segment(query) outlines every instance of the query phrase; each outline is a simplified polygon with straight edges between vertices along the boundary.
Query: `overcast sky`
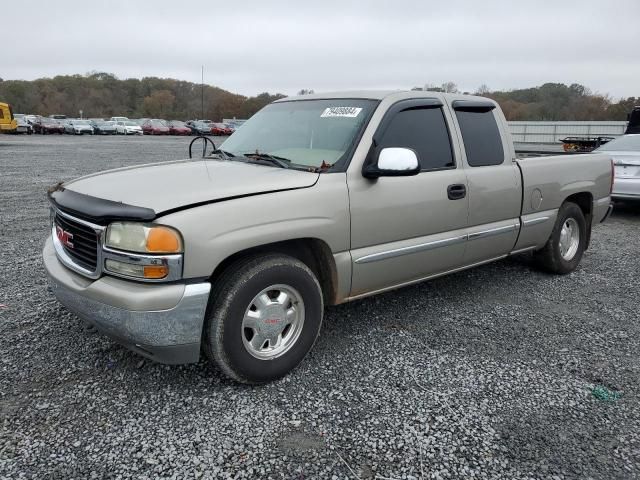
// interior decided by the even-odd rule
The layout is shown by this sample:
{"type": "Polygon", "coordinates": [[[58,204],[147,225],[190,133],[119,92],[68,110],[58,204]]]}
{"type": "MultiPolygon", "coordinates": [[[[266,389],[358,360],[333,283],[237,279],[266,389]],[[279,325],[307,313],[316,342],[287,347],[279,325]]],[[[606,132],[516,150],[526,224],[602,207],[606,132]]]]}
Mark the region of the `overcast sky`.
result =
{"type": "Polygon", "coordinates": [[[201,64],[205,69],[205,83],[247,95],[263,92],[293,94],[302,88],[313,88],[316,92],[349,89],[404,89],[426,84],[457,83],[462,90],[473,91],[483,83],[496,90],[535,86],[547,82],[581,83],[595,91],[617,97],[640,96],[640,0],[620,0],[438,1],[418,0],[356,1],[198,1],[194,0],[108,1],[32,0],[28,2],[6,0],[1,8],[3,39],[12,38],[11,44],[3,44],[0,55],[0,77],[7,79],[28,79],[103,70],[121,78],[151,76],[167,77],[199,82],[201,64]]]}

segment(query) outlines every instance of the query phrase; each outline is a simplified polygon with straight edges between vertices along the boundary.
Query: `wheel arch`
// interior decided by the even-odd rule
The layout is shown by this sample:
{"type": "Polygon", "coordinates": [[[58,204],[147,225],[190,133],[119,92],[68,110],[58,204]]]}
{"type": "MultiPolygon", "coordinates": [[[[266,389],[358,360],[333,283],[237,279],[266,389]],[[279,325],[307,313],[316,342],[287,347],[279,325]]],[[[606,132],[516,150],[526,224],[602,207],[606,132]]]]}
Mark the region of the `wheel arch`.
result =
{"type": "Polygon", "coordinates": [[[563,203],[568,203],[568,202],[576,204],[582,211],[586,222],[586,241],[585,250],[589,248],[591,236],[593,212],[593,195],[587,191],[582,191],[571,195],[566,198],[563,203]]]}
{"type": "Polygon", "coordinates": [[[225,271],[241,259],[251,256],[276,253],[291,256],[301,261],[311,269],[320,284],[325,305],[333,305],[337,303],[338,274],[335,261],[329,245],[323,240],[316,238],[298,238],[270,243],[249,248],[231,254],[217,265],[209,279],[213,284],[221,278],[225,271]]]}

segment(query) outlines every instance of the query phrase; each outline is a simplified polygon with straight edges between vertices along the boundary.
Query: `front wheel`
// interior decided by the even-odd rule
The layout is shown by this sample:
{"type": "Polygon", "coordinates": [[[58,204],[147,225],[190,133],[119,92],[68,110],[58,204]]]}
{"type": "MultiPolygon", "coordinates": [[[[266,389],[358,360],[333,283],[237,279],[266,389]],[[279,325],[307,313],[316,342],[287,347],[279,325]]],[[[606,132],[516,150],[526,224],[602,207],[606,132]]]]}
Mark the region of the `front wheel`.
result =
{"type": "Polygon", "coordinates": [[[321,289],[317,279],[312,271],[302,262],[292,257],[274,254],[244,259],[231,266],[214,285],[205,322],[204,339],[204,349],[207,356],[227,375],[239,382],[257,384],[268,382],[283,376],[296,367],[311,349],[320,332],[324,308],[321,289]]]}
{"type": "Polygon", "coordinates": [[[550,237],[544,247],[539,251],[535,253],[535,260],[541,268],[552,273],[561,274],[566,274],[575,270],[579,264],[586,248],[587,232],[587,224],[583,213],[579,206],[570,202],[563,204],[559,210],[556,222],[550,237]]]}

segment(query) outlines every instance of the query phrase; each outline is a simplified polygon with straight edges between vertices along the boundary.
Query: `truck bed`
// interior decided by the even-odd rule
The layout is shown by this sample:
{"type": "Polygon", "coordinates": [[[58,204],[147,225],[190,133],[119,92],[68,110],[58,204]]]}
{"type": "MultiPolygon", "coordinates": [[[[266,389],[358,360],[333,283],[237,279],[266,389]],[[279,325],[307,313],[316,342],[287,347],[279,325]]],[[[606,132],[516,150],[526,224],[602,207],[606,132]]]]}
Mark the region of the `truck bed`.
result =
{"type": "MultiPolygon", "coordinates": [[[[557,209],[565,199],[579,192],[589,192],[595,209],[603,208],[602,212],[606,213],[610,200],[609,196],[611,185],[611,158],[607,155],[590,153],[575,155],[555,155],[540,157],[519,158],[516,162],[520,170],[522,178],[523,199],[521,215],[524,216],[538,212],[557,209]],[[548,173],[553,172],[553,177],[548,173]]],[[[599,213],[594,210],[594,217],[599,213]]]]}

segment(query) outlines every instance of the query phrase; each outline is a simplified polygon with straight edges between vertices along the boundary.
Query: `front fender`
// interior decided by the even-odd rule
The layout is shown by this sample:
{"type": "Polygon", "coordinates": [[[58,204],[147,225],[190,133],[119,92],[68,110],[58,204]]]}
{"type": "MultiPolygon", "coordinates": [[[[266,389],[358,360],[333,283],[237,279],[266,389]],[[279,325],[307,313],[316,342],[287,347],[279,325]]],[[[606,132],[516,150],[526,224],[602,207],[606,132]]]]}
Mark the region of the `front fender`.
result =
{"type": "Polygon", "coordinates": [[[271,243],[302,238],[312,238],[321,240],[327,244],[334,255],[343,252],[348,252],[350,245],[349,201],[345,173],[322,174],[314,187],[238,198],[200,206],[160,217],[155,221],[175,227],[183,234],[185,249],[184,278],[200,278],[209,277],[218,265],[227,258],[241,251],[271,243]]]}

